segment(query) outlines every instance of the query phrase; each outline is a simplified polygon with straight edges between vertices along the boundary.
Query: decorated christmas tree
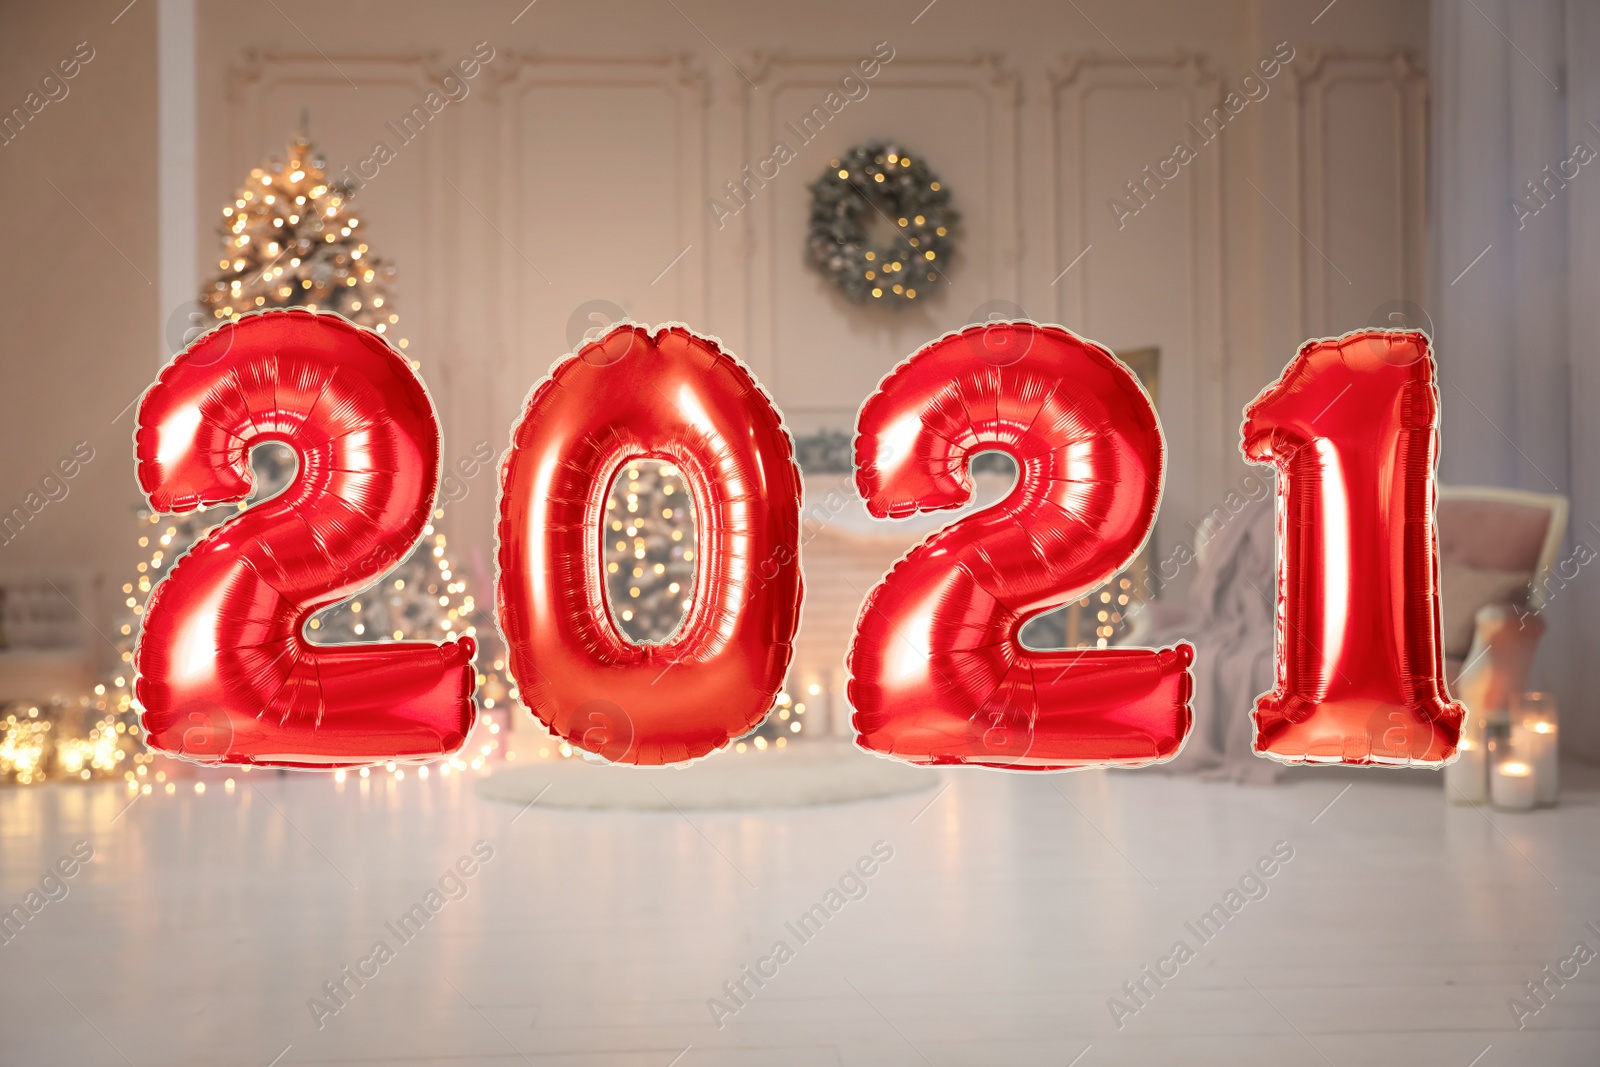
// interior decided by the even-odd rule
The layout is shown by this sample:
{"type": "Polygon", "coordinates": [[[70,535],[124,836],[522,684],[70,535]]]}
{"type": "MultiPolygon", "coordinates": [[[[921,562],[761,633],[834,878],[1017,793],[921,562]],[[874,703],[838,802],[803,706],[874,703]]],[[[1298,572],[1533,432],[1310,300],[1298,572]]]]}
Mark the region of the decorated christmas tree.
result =
{"type": "Polygon", "coordinates": [[[351,211],[351,190],[326,175],[323,162],[305,139],[291,143],[284,159],[251,171],[250,179],[223,212],[224,253],[216,277],[200,298],[216,320],[237,320],[243,313],[260,308],[297,306],[333,311],[386,335],[403,351],[409,342],[389,334],[399,320],[388,300],[395,269],[373,256],[358,232],[361,220],[351,211]]]}
{"type": "Polygon", "coordinates": [[[608,595],[617,627],[635,642],[667,642],[678,627],[691,601],[695,576],[694,508],[690,494],[673,465],[657,460],[638,460],[628,463],[614,481],[606,505],[605,569],[608,595]]]}
{"type": "MultiPolygon", "coordinates": [[[[371,253],[351,204],[352,190],[326,174],[324,161],[305,137],[292,141],[283,157],[255,170],[223,212],[224,255],[200,300],[217,324],[258,309],[297,306],[336,312],[385,336],[403,353],[410,344],[396,333],[399,317],[389,297],[396,270],[371,253]]],[[[451,634],[470,634],[480,641],[478,698],[483,709],[507,708],[515,696],[504,674],[505,662],[495,629],[450,559],[445,535],[429,524],[419,545],[377,584],[348,601],[315,614],[309,621],[310,638],[319,643],[441,640],[451,634]]],[[[128,615],[115,629],[122,663],[109,684],[97,688],[97,707],[135,734],[137,707],[132,696],[132,658],[142,613],[151,588],[179,556],[218,522],[284,489],[296,472],[295,454],[283,445],[266,445],[252,451],[255,490],[244,504],[175,515],[141,513],[139,544],[150,556],[121,588],[128,615]]],[[[475,740],[451,765],[478,767],[499,742],[475,740]]],[[[135,784],[144,767],[124,773],[135,784]]]]}
{"type": "MultiPolygon", "coordinates": [[[[634,642],[664,643],[671,640],[691,605],[697,566],[696,516],[691,495],[676,466],[654,458],[629,461],[614,479],[606,500],[603,553],[607,595],[617,629],[634,642]]],[[[805,705],[782,692],[767,720],[732,746],[735,753],[784,746],[798,734],[805,705]]]]}

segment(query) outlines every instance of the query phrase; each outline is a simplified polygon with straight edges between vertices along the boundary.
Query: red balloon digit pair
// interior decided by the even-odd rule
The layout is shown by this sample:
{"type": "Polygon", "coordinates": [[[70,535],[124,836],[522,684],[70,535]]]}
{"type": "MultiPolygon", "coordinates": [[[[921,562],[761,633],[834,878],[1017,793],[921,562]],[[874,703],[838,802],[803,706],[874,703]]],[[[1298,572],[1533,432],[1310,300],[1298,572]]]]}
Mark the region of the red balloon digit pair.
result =
{"type": "MultiPolygon", "coordinates": [[[[766,715],[788,664],[802,587],[796,564],[800,483],[781,418],[750,375],[713,344],[682,329],[621,327],[566,359],[534,390],[515,432],[502,478],[499,611],[523,700],[557,736],[615,762],[658,764],[695,760],[755,727],[766,715]],[[638,458],[667,459],[686,475],[700,518],[700,567],[687,619],[667,645],[636,645],[624,639],[609,618],[600,581],[600,529],[609,482],[627,461],[638,458]]],[[[907,557],[867,599],[851,656],[851,695],[863,746],[916,762],[961,762],[1043,769],[1153,762],[1175,754],[1189,726],[1189,645],[1163,651],[1118,649],[1041,653],[1021,648],[1015,632],[1026,618],[1093,587],[1129,561],[1149,533],[1159,496],[1164,451],[1153,408],[1131,373],[1110,354],[1063,331],[1016,323],[1001,365],[968,334],[948,338],[909,360],[864,407],[857,447],[860,489],[876,515],[957,506],[966,500],[965,463],[980,447],[1005,447],[1023,464],[1023,478],[1007,504],[956,524],[907,557]]]]}
{"type": "MultiPolygon", "coordinates": [[[[281,440],[297,452],[301,471],[286,492],[220,525],[191,549],[151,594],[136,655],[136,690],[151,746],[198,761],[317,767],[435,758],[461,748],[473,723],[473,641],[317,646],[303,637],[309,615],[355,592],[405,556],[423,533],[437,486],[441,442],[431,403],[408,363],[378,336],[334,316],[297,310],[250,315],[208,334],[173,361],[140,405],[137,442],[140,481],[156,511],[181,511],[245,499],[251,488],[247,452],[256,444],[281,440]]],[[[532,394],[502,471],[498,606],[522,700],[558,736],[615,762],[661,764],[697,759],[760,724],[784,678],[799,607],[798,530],[799,476],[781,419],[752,376],[714,343],[677,327],[656,332],[630,327],[613,331],[557,366],[532,394]],[[687,479],[699,520],[699,565],[688,618],[667,645],[633,645],[618,632],[603,602],[599,532],[608,487],[625,462],[646,456],[671,460],[687,479]]]]}
{"type": "MultiPolygon", "coordinates": [[[[1017,323],[969,329],[927,346],[890,375],[863,407],[858,423],[857,482],[873,513],[885,517],[958,506],[971,498],[965,465],[976,451],[999,447],[1017,459],[1021,477],[1005,502],[939,531],[902,560],[867,597],[852,645],[850,695],[862,746],[917,763],[958,763],[1038,769],[1157,762],[1176,754],[1189,728],[1190,647],[1039,652],[1021,647],[1016,633],[1029,616],[1095,587],[1131,559],[1149,533],[1159,497],[1163,450],[1154,412],[1128,370],[1104,350],[1056,328],[1017,323]]],[[[1434,508],[1439,411],[1430,346],[1422,332],[1369,330],[1304,345],[1283,375],[1246,410],[1242,446],[1248,459],[1274,465],[1279,477],[1279,521],[1277,686],[1256,702],[1257,754],[1287,762],[1440,767],[1454,759],[1464,712],[1445,690],[1434,508]]]]}

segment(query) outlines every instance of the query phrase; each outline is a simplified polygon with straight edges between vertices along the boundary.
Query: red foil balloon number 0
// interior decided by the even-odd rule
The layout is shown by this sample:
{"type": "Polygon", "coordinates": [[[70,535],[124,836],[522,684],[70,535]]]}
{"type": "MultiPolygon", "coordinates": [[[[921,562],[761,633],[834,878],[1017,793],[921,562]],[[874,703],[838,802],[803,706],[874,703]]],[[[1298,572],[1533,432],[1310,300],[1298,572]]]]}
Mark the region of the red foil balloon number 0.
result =
{"type": "Polygon", "coordinates": [[[1421,332],[1372,330],[1305,344],[1280,378],[1248,406],[1243,426],[1243,450],[1249,459],[1275,467],[1279,485],[1277,687],[1256,701],[1256,752],[1281,761],[1438,766],[1454,758],[1464,710],[1446,696],[1440,621],[1439,574],[1434,514],[1438,403],[1429,341],[1421,332]]]}
{"type": "Polygon", "coordinates": [[[562,361],[530,396],[501,471],[498,609],[521,699],[555,735],[615,763],[674,764],[706,755],[757,726],[769,712],[790,661],[801,593],[797,556],[800,478],[781,418],[754,378],[714,342],[678,327],[655,331],[622,325],[562,361]],[[698,539],[695,583],[686,620],[665,644],[634,644],[622,635],[609,615],[601,572],[606,491],[627,461],[660,458],[677,466],[693,496],[698,539]]]}
{"type": "Polygon", "coordinates": [[[440,440],[432,403],[408,363],[375,335],[336,316],[289,309],[250,315],[203,336],[168,366],[140,403],[136,439],[139,481],[155,512],[177,512],[246,499],[252,486],[247,452],[257,443],[284,442],[299,456],[299,474],[282,493],[227,520],[190,549],[151,594],[135,656],[136,690],[151,746],[199,762],[324,767],[435,758],[461,748],[474,721],[474,641],[314,646],[302,634],[309,615],[351,595],[405,556],[423,535],[437,488],[440,440]]]}
{"type": "Polygon", "coordinates": [[[959,507],[972,497],[966,464],[976,453],[993,448],[1009,453],[1019,465],[1019,481],[1004,501],[935,533],[896,564],[863,604],[849,655],[849,694],[862,747],[910,762],[1049,770],[1161,762],[1177,754],[1191,726],[1192,646],[1037,651],[1021,646],[1017,633],[1028,618],[1082,595],[1126,565],[1143,545],[1156,518],[1165,451],[1154,408],[1130,370],[1107,351],[1058,328],[1008,323],[967,329],[926,346],[888,376],[860,410],[856,443],[857,486],[874,516],[889,517],[959,507]]]}

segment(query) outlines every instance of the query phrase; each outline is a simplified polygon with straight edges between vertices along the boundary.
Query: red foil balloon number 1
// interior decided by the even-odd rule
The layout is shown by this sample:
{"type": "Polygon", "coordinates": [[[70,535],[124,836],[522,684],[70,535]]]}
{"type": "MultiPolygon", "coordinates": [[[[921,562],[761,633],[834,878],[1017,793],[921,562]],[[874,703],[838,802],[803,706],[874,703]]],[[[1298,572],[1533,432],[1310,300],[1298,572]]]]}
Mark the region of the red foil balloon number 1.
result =
{"type": "Polygon", "coordinates": [[[151,747],[199,762],[321,767],[436,758],[462,747],[474,721],[474,641],[318,646],[306,641],[302,630],[311,614],[354,593],[404,557],[423,535],[437,487],[441,440],[431,402],[407,361],[378,336],[333,315],[291,309],[250,315],[201,337],[167,367],[140,403],[136,436],[139,481],[155,512],[177,512],[246,499],[252,487],[248,451],[257,443],[284,442],[299,456],[298,476],[282,493],[225,521],[190,549],[151,593],[135,655],[136,689],[151,747]]]}
{"type": "Polygon", "coordinates": [[[1022,646],[1017,635],[1024,621],[1102,585],[1137,554],[1155,521],[1164,466],[1164,444],[1153,406],[1129,369],[1103,348],[1059,328],[1020,322],[970,328],[924,347],[885,379],[858,414],[857,483],[871,513],[882,518],[959,507],[972,497],[966,465],[976,453],[993,448],[1011,454],[1021,472],[1008,498],[931,536],[896,565],[864,602],[849,655],[849,689],[861,747],[918,764],[961,764],[1039,770],[1156,763],[1176,756],[1191,727],[1192,646],[1038,651],[1022,646]]]}
{"type": "Polygon", "coordinates": [[[754,378],[716,343],[677,326],[650,333],[638,326],[619,326],[563,361],[532,391],[500,474],[498,611],[521,701],[559,738],[613,762],[650,765],[683,762],[707,755],[757,726],[769,711],[790,660],[802,588],[797,560],[800,478],[781,418],[754,378]],[[697,529],[696,578],[687,617],[665,644],[633,644],[610,619],[601,572],[607,490],[626,462],[641,458],[663,458],[678,467],[693,497],[697,529]]]}
{"type": "Polygon", "coordinates": [[[1279,484],[1276,688],[1256,701],[1256,752],[1286,762],[1440,766],[1454,758],[1464,710],[1445,695],[1434,509],[1438,403],[1429,341],[1421,332],[1369,330],[1305,344],[1280,378],[1245,409],[1242,446],[1248,459],[1275,467],[1279,484]]]}

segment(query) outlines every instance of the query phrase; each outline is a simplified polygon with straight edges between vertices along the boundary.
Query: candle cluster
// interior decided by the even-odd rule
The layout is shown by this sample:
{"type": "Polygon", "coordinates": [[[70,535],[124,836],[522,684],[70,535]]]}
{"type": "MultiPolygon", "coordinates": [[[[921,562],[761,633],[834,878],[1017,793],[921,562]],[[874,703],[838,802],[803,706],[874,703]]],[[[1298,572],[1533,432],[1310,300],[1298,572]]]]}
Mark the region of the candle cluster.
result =
{"type": "Polygon", "coordinates": [[[1559,729],[1555,697],[1544,693],[1523,694],[1508,714],[1486,716],[1474,713],[1469,716],[1461,737],[1459,759],[1446,769],[1446,792],[1451,802],[1477,805],[1486,801],[1499,810],[1520,811],[1556,804],[1559,786],[1558,773],[1559,729]]]}

